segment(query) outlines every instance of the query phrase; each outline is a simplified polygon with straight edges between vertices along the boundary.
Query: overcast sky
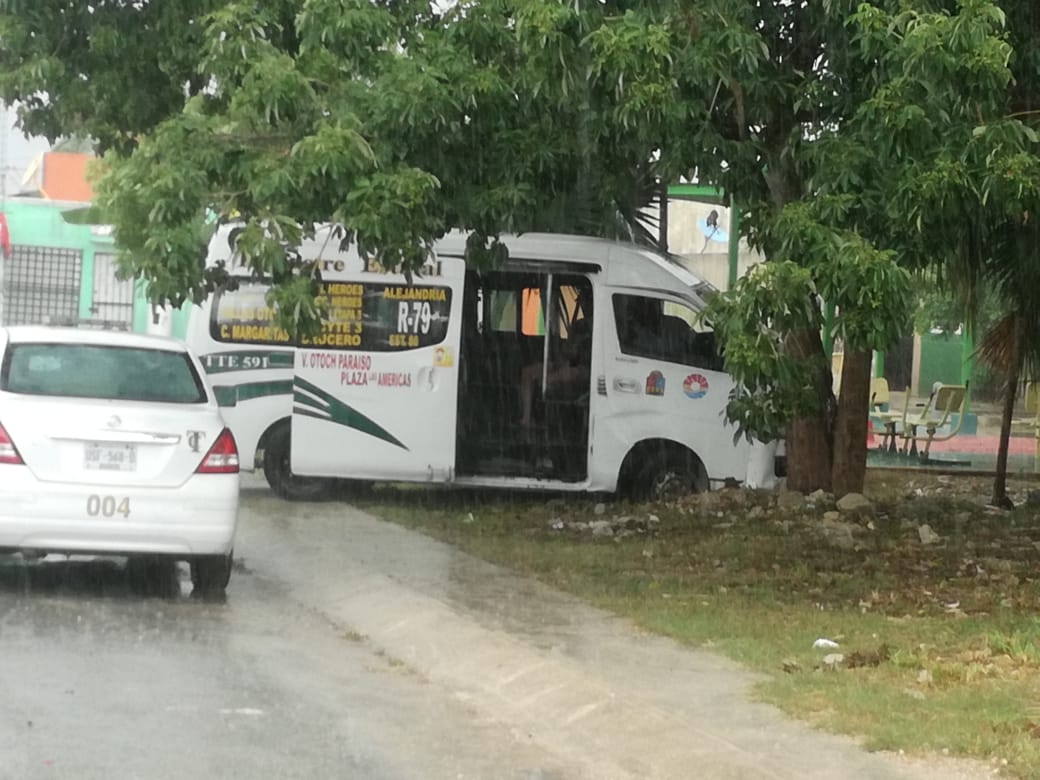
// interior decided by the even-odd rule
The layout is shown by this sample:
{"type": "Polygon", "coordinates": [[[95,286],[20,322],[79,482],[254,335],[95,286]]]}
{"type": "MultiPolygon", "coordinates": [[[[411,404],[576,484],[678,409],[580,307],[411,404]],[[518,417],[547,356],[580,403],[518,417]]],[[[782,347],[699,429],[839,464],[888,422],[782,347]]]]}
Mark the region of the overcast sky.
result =
{"type": "Polygon", "coordinates": [[[15,113],[13,109],[4,110],[0,104],[0,125],[5,133],[0,139],[0,170],[3,176],[3,194],[12,195],[19,191],[23,176],[35,157],[49,148],[47,140],[38,138],[26,139],[21,130],[15,128],[15,113]]]}

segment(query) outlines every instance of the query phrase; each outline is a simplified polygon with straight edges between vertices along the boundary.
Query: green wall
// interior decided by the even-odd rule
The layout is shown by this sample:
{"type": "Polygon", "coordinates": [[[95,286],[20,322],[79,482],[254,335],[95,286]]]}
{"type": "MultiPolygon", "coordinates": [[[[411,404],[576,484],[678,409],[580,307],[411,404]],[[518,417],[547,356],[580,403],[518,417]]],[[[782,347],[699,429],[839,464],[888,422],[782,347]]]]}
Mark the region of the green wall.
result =
{"type": "Polygon", "coordinates": [[[918,396],[926,397],[930,394],[932,386],[936,381],[951,384],[960,384],[963,379],[963,362],[964,358],[962,338],[958,335],[934,334],[927,333],[920,336],[920,371],[917,392],[918,396]]]}
{"type": "MultiPolygon", "coordinates": [[[[94,252],[113,252],[113,242],[106,230],[97,226],[70,224],[61,217],[64,211],[82,208],[82,204],[75,204],[27,198],[12,198],[6,200],[0,208],[6,216],[12,245],[48,247],[78,250],[82,252],[79,316],[84,319],[90,318],[93,301],[94,252]]],[[[135,327],[138,319],[138,302],[135,301],[135,327]]]]}

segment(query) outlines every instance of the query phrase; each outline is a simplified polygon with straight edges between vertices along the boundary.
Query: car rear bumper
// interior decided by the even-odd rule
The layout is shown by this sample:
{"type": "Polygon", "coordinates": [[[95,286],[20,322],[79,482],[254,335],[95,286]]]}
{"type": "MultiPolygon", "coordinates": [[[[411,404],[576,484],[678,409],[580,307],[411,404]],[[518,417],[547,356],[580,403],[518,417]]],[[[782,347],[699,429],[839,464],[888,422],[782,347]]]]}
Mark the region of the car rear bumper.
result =
{"type": "Polygon", "coordinates": [[[51,483],[38,481],[25,466],[0,465],[0,548],[72,553],[121,554],[158,554],[184,557],[227,553],[232,549],[237,523],[239,496],[239,478],[237,474],[197,474],[178,488],[117,487],[51,483]]]}

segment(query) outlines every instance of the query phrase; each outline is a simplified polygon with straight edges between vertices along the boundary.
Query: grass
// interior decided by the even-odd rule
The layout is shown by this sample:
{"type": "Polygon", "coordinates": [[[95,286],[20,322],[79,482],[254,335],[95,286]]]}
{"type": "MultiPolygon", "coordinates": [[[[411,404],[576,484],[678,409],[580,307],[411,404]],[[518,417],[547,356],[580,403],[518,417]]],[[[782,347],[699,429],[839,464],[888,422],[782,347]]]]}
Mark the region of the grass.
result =
{"type": "Polygon", "coordinates": [[[758,697],[821,728],[861,736],[869,747],[925,754],[934,751],[1008,763],[1008,775],[1040,777],[1040,527],[1034,507],[994,515],[983,506],[989,484],[976,478],[872,474],[867,494],[876,501],[877,516],[844,525],[845,540],[822,534],[824,505],[784,510],[768,494],[727,491],[656,506],[481,494],[387,489],[376,491],[366,502],[369,511],[566,590],[597,606],[631,618],[637,625],[695,646],[707,646],[768,676],[756,690],[758,697]],[[616,535],[597,537],[587,523],[618,518],[616,535]],[[918,527],[926,523],[943,538],[938,544],[923,545],[918,527]],[[817,650],[811,646],[821,636],[840,642],[839,650],[817,650]],[[823,665],[822,656],[840,651],[846,659],[837,669],[823,665]]]}

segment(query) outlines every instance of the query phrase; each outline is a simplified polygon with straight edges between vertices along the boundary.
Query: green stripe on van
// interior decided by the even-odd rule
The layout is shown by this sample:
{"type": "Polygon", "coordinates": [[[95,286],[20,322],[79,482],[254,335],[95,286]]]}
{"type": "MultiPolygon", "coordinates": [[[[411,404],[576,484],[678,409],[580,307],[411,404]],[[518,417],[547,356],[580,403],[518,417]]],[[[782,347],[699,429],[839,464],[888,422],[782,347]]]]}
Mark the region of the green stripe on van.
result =
{"type": "Polygon", "coordinates": [[[296,377],[293,390],[294,404],[294,414],[308,416],[354,429],[404,449],[409,450],[402,442],[372,420],[351,407],[344,404],[327,392],[306,381],[296,377]]]}
{"type": "Polygon", "coordinates": [[[293,390],[291,379],[274,381],[248,383],[226,386],[213,386],[215,396],[220,407],[234,407],[240,402],[268,396],[283,395],[291,395],[293,390]]]}

